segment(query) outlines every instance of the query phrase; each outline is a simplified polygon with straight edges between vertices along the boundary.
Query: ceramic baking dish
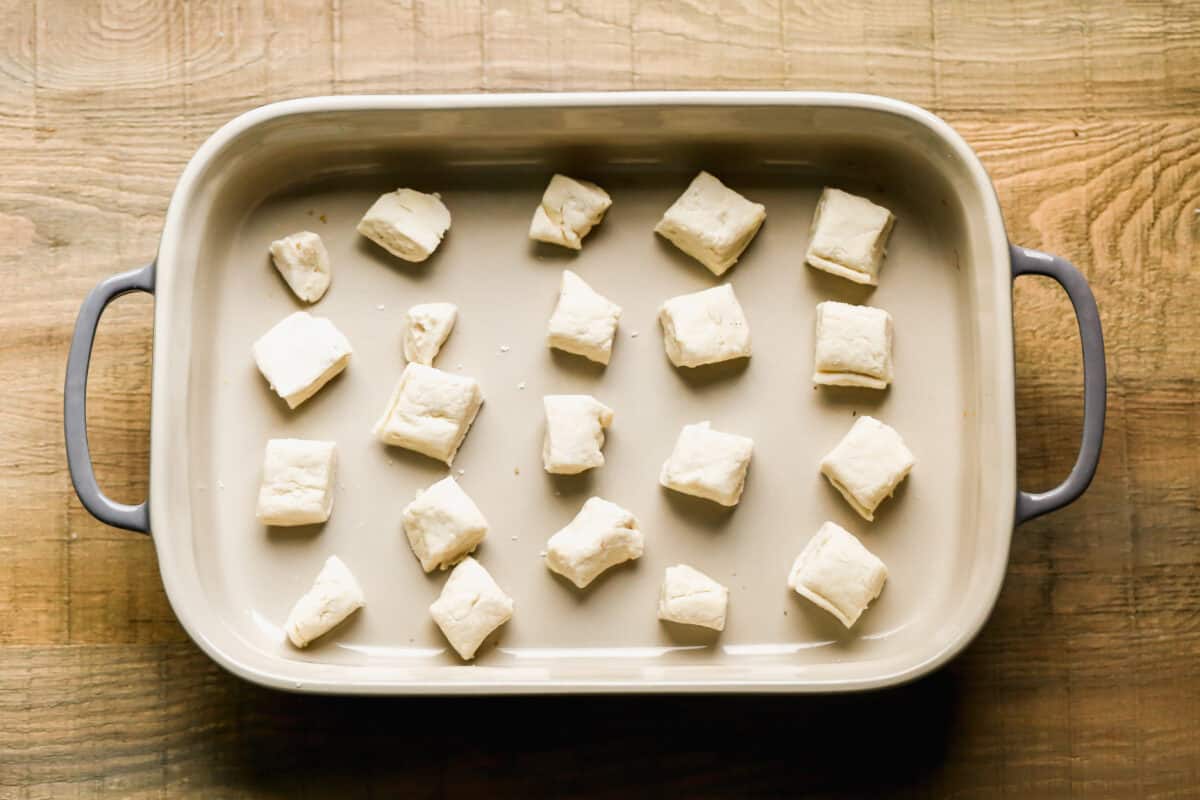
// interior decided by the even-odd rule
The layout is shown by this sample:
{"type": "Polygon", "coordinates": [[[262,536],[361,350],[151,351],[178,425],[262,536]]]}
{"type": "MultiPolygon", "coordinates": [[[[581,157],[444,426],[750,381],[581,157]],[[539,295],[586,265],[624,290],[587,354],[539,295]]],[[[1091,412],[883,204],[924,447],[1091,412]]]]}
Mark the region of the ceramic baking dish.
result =
{"type": "Polygon", "coordinates": [[[361,694],[739,691],[826,692],[880,687],[916,678],[956,655],[982,627],[1001,587],[1013,525],[1069,503],[1084,491],[1096,467],[1106,402],[1103,348],[1095,302],[1079,272],[1061,259],[1008,244],[996,195],[977,157],[946,123],[917,107],[873,96],[823,93],[633,94],[327,97],[277,103],[243,114],[214,134],[187,165],[170,204],[156,262],[100,283],[83,305],[68,363],[64,417],[71,474],[84,507],[107,524],[152,534],[170,603],[189,634],[216,662],[251,681],[292,690],[361,694]],[[459,664],[426,614],[445,574],[423,575],[400,530],[400,511],[417,490],[446,474],[444,465],[373,441],[370,430],[403,366],[399,324],[408,305],[429,300],[456,301],[462,313],[438,365],[479,378],[487,401],[453,467],[492,525],[477,556],[516,600],[516,614],[470,666],[459,664]],[[750,362],[687,372],[667,363],[655,314],[662,299],[720,282],[651,232],[656,219],[701,168],[768,208],[767,224],[729,274],[752,326],[755,352],[750,362]],[[1031,272],[1062,283],[1076,308],[1083,343],[1085,420],[1079,461],[1063,485],[1038,495],[1017,491],[1011,281],[1031,272]],[[105,304],[135,289],[155,294],[150,499],[134,507],[115,503],[99,491],[89,459],[83,402],[92,337],[105,304]],[[249,356],[252,341],[298,305],[267,259],[271,240],[303,228],[323,235],[335,266],[332,289],[312,311],[335,321],[356,347],[349,370],[294,413],[270,392],[249,356]],[[891,568],[885,591],[852,631],[786,588],[787,569],[807,539],[829,518],[858,534],[891,568]],[[887,392],[812,387],[813,307],[824,298],[879,305],[895,317],[896,381],[887,392]],[[321,529],[265,530],[255,522],[254,507],[264,441],[281,435],[337,440],[340,462],[334,515],[321,529]],[[898,216],[880,286],[873,291],[805,267],[802,258],[819,189],[830,184],[872,197],[898,216]],[[870,524],[859,519],[817,472],[817,463],[861,413],[878,416],[900,430],[919,461],[910,478],[870,524]],[[548,572],[539,557],[546,541],[595,493],[637,513],[648,540],[642,560],[612,570],[583,593],[548,572]],[[655,479],[681,425],[705,419],[757,441],[745,496],[733,512],[665,491],[655,479]],[[591,392],[617,410],[603,468],[576,478],[552,478],[540,468],[541,395],[558,392],[591,392]],[[401,263],[356,234],[354,225],[374,197],[401,185],[442,193],[455,221],[440,250],[424,265],[401,263]],[[625,307],[609,368],[547,350],[543,329],[567,266],[625,307]],[[611,192],[615,205],[578,254],[527,241],[528,219],[555,170],[595,180],[611,192]],[[332,552],[358,574],[369,603],[352,621],[304,652],[286,645],[280,626],[288,610],[332,552]],[[663,568],[690,563],[731,587],[729,622],[720,636],[666,626],[654,617],[663,568]]]}

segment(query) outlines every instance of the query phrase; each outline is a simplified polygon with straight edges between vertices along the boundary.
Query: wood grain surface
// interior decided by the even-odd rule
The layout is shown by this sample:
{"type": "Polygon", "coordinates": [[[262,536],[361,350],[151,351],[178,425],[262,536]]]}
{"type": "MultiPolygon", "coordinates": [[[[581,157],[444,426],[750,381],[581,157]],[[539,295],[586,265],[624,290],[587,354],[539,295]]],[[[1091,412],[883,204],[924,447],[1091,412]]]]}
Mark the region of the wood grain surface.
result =
{"type": "MultiPolygon", "coordinates": [[[[245,0],[0,0],[0,674],[0,797],[683,796],[1200,797],[1200,273],[1200,6],[1188,0],[943,2],[740,0],[545,0],[245,0]],[[95,523],[74,497],[61,444],[61,390],[69,336],[82,297],[99,279],[152,258],[171,190],[186,160],[215,127],[252,106],[292,96],[352,92],[660,89],[840,89],[888,94],[926,106],[952,123],[978,151],[995,181],[1013,240],[1066,256],[1086,273],[1098,297],[1108,345],[1109,419],[1102,465],[1090,492],[1070,508],[1017,529],[1004,590],[988,626],[964,656],[913,686],[855,697],[433,700],[370,700],[290,696],[253,687],[222,672],[192,645],[167,606],[150,540],[95,523]]],[[[1081,372],[1075,324],[1065,297],[1049,281],[1023,278],[1015,287],[1020,475],[1024,488],[1047,488],[1066,476],[1081,427],[1081,372]]],[[[146,493],[152,302],[133,296],[114,305],[100,329],[89,389],[90,433],[101,484],[118,499],[137,501],[146,493]]]]}

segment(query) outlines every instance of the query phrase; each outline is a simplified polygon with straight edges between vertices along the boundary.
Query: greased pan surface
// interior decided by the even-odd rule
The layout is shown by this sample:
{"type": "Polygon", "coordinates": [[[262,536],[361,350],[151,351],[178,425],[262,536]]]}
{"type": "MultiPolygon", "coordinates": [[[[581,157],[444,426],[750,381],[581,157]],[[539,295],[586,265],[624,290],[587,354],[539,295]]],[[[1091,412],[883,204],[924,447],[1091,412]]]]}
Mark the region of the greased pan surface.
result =
{"type": "Polygon", "coordinates": [[[829,691],[880,686],[917,676],[961,649],[987,617],[1002,579],[1013,522],[1015,479],[1008,251],[994,195],[970,151],[938,120],[901,103],[846,95],[592,96],[563,98],[320,98],[263,108],[230,124],[199,152],[173,199],[158,263],[150,521],[172,605],[194,638],[223,665],[252,680],[291,689],[358,693],[703,690],[829,691]],[[468,667],[459,663],[426,613],[447,573],[423,574],[404,539],[399,514],[416,492],[448,472],[440,463],[376,442],[369,432],[402,368],[401,321],[407,306],[440,299],[459,304],[460,319],[436,365],[480,380],[486,402],[453,466],[492,526],[476,556],[516,601],[515,616],[468,667]],[[663,299],[723,282],[651,232],[658,217],[701,168],[768,209],[767,223],[736,267],[727,273],[752,326],[754,356],[747,362],[680,371],[666,360],[655,312],[663,299]],[[250,357],[253,340],[300,307],[269,262],[268,243],[301,228],[322,234],[333,262],[333,286],[311,312],[332,319],[356,348],[348,371],[293,413],[269,390],[250,357]],[[852,631],[786,588],[787,570],[807,540],[827,518],[857,534],[890,568],[887,588],[852,631]],[[813,307],[827,298],[887,308],[895,320],[895,382],[888,392],[812,387],[813,307]],[[811,216],[823,184],[858,192],[892,209],[897,218],[879,288],[860,287],[803,266],[811,216]],[[339,459],[334,516],[321,528],[266,530],[253,517],[263,446],[269,437],[336,439],[339,459]],[[874,415],[900,430],[918,460],[912,474],[871,523],[860,520],[818,472],[817,463],[862,413],[874,415]],[[635,512],[647,537],[644,558],[612,570],[583,592],[547,571],[540,556],[546,541],[594,494],[635,512]],[[668,492],[656,480],[681,425],[702,420],[757,442],[745,493],[735,510],[668,492]],[[441,193],[454,221],[440,250],[423,265],[398,261],[357,234],[353,226],[377,195],[402,185],[441,193]],[[571,479],[547,476],[540,465],[543,394],[591,393],[616,410],[601,469],[571,479]],[[564,267],[625,308],[608,368],[546,349],[544,333],[564,267]],[[528,221],[552,172],[594,180],[613,195],[613,207],[579,254],[527,241],[528,221]],[[368,606],[340,629],[302,652],[285,643],[281,623],[329,554],[338,554],[361,580],[368,606]],[[729,623],[721,635],[659,623],[654,610],[664,567],[690,563],[730,587],[729,623]]]}

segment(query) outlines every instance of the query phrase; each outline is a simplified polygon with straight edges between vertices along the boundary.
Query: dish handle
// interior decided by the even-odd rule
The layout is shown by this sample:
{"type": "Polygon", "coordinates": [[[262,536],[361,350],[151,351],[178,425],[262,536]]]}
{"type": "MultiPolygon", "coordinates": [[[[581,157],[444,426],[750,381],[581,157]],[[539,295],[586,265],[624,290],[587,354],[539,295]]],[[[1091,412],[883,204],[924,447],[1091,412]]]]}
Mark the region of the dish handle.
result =
{"type": "Polygon", "coordinates": [[[1052,278],[1062,286],[1073,305],[1079,328],[1081,342],[1084,378],[1084,417],[1080,449],[1075,464],[1066,479],[1059,485],[1045,492],[1031,493],[1018,490],[1016,501],[1016,523],[1020,524],[1068,505],[1082,495],[1089,485],[1096,471],[1102,447],[1106,407],[1106,369],[1102,328],[1094,296],[1083,274],[1066,260],[1033,249],[1009,245],[1013,280],[1022,275],[1039,275],[1052,278]]]}
{"type": "Polygon", "coordinates": [[[84,507],[95,517],[108,525],[148,534],[150,530],[147,500],[133,506],[117,502],[105,495],[98,485],[90,456],[86,422],[86,398],[87,380],[94,338],[102,312],[116,298],[134,291],[154,292],[155,264],[152,262],[144,267],[115,275],[104,280],[91,291],[81,307],[70,346],[64,389],[64,426],[66,450],[69,470],[76,493],[84,507]]]}

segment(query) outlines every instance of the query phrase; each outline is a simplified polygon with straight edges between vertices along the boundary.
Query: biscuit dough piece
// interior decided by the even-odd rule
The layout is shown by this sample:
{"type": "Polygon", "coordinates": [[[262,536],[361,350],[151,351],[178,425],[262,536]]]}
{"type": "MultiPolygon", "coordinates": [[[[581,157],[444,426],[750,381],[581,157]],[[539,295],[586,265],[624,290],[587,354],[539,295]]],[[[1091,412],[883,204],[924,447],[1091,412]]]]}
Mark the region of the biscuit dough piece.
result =
{"type": "Polygon", "coordinates": [[[805,257],[808,264],[814,267],[857,283],[875,286],[878,282],[878,273],[885,254],[886,244],[895,220],[889,210],[866,199],[837,189],[825,187],[819,200],[811,227],[811,238],[805,257]]]}
{"type": "Polygon", "coordinates": [[[765,206],[750,201],[707,172],[702,171],[693,180],[686,190],[666,212],[655,228],[656,232],[669,240],[685,253],[699,261],[716,275],[720,276],[735,264],[741,254],[755,236],[766,217],[765,206]]]}
{"type": "Polygon", "coordinates": [[[872,521],[874,512],[880,503],[892,494],[909,473],[916,461],[898,433],[892,428],[870,416],[861,416],[839,443],[820,461],[820,470],[838,490],[855,511],[868,521],[872,521]]]}
{"type": "Polygon", "coordinates": [[[474,379],[415,363],[409,363],[404,370],[383,414],[373,428],[374,436],[386,444],[402,447],[451,464],[484,400],[479,385],[474,379]]]}
{"type": "Polygon", "coordinates": [[[787,584],[798,593],[835,616],[847,628],[853,626],[865,609],[881,592],[887,577],[887,570],[883,562],[873,554],[853,535],[833,522],[826,522],[804,548],[794,563],[787,584]]]}
{"type": "Polygon", "coordinates": [[[723,285],[669,299],[659,309],[659,320],[663,330],[664,346],[668,357],[676,367],[695,367],[740,358],[749,358],[752,352],[749,324],[730,284],[723,285]]]}
{"type": "Polygon", "coordinates": [[[428,573],[437,568],[443,570],[461,560],[476,549],[488,532],[488,523],[477,506],[451,475],[418,492],[416,498],[402,511],[402,522],[408,540],[424,571],[428,573]]]}
{"type": "Polygon", "coordinates": [[[262,523],[272,526],[294,526],[326,522],[330,516],[334,500],[335,442],[294,439],[272,439],[267,442],[256,515],[262,523]]]}
{"type": "Polygon", "coordinates": [[[544,470],[552,474],[573,475],[605,464],[602,449],[605,439],[604,429],[611,425],[614,411],[589,395],[548,395],[543,398],[546,420],[546,428],[543,449],[544,470]]]}
{"type": "Polygon", "coordinates": [[[358,224],[357,231],[395,256],[410,262],[423,262],[436,250],[451,224],[451,215],[437,194],[426,194],[405,187],[380,196],[368,210],[358,224]]]}
{"type": "Polygon", "coordinates": [[[273,242],[270,247],[273,263],[296,296],[309,303],[315,303],[322,297],[330,285],[331,271],[329,256],[321,237],[317,234],[309,231],[300,231],[273,242]]]}
{"type": "Polygon", "coordinates": [[[555,173],[546,189],[540,204],[534,213],[529,232],[531,239],[559,245],[576,250],[581,250],[581,241],[602,218],[612,203],[610,196],[596,184],[555,173]]]}
{"type": "Polygon", "coordinates": [[[414,305],[406,313],[404,328],[403,351],[407,361],[431,366],[442,346],[450,334],[456,322],[458,310],[456,304],[439,302],[414,305]]]}
{"type": "Polygon", "coordinates": [[[465,660],[473,659],[479,647],[489,635],[512,617],[515,603],[497,584],[488,571],[473,558],[467,556],[450,574],[439,597],[429,608],[432,617],[456,652],[465,660]]]}
{"type": "Polygon", "coordinates": [[[607,365],[610,360],[615,333],[622,311],[621,307],[596,292],[576,274],[569,270],[563,270],[559,299],[548,324],[547,341],[549,347],[585,357],[593,361],[607,365]]]}
{"type": "Polygon", "coordinates": [[[336,556],[330,556],[317,576],[312,587],[296,602],[285,623],[285,631],[292,644],[300,648],[305,647],[314,640],[330,631],[357,610],[365,605],[365,599],[361,588],[347,566],[336,556]]]}
{"type": "Polygon", "coordinates": [[[724,630],[728,600],[728,588],[688,565],[678,565],[666,568],[659,598],[658,619],[684,624],[701,626],[720,631],[724,630]]]}
{"type": "Polygon", "coordinates": [[[326,318],[312,316],[309,312],[299,311],[284,318],[254,343],[253,352],[257,366],[274,391],[293,409],[311,397],[348,365],[352,352],[351,345],[344,335],[326,318]]]}
{"type": "Polygon", "coordinates": [[[588,500],[574,519],[549,539],[545,558],[548,569],[569,579],[580,589],[584,588],[610,567],[640,557],[644,550],[644,537],[633,514],[613,503],[594,496],[588,500]]]}
{"type": "Polygon", "coordinates": [[[816,310],[816,337],[813,381],[818,384],[863,387],[877,389],[886,389],[893,377],[892,358],[893,323],[889,313],[881,309],[829,301],[818,303],[816,310]]]}
{"type": "Polygon", "coordinates": [[[713,501],[728,507],[736,506],[742,493],[753,450],[753,440],[747,437],[713,430],[709,420],[683,427],[670,456],[661,469],[660,484],[675,491],[713,501]]]}

